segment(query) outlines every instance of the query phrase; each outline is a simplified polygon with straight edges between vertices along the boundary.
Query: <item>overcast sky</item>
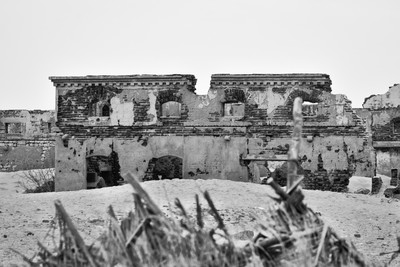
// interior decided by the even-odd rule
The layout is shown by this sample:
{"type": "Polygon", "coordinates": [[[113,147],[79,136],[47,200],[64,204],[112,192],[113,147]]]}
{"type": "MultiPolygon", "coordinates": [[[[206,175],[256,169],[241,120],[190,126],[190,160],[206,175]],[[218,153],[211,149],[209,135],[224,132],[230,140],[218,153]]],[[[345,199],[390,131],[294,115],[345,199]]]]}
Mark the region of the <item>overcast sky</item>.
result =
{"type": "Polygon", "coordinates": [[[353,103],[353,107],[361,107],[364,98],[374,94],[383,94],[395,83],[400,83],[400,1],[341,0],[243,1],[228,0],[134,1],[70,0],[66,1],[46,0],[0,0],[0,69],[2,77],[0,100],[0,109],[55,109],[55,89],[47,77],[78,75],[173,74],[177,73],[194,74],[197,78],[197,94],[207,94],[212,73],[327,73],[331,76],[333,93],[346,94],[353,103]]]}

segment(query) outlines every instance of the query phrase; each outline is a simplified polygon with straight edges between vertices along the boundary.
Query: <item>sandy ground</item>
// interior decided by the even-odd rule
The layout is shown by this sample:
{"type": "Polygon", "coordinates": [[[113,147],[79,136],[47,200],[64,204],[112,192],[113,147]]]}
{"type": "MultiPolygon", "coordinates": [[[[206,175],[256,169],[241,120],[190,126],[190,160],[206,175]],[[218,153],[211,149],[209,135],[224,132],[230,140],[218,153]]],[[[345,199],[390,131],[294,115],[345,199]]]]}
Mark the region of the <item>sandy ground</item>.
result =
{"type": "MultiPolygon", "coordinates": [[[[21,189],[18,185],[19,178],[18,173],[0,173],[0,266],[19,265],[23,264],[21,257],[8,249],[13,248],[28,256],[32,256],[37,250],[36,244],[38,240],[42,241],[49,229],[55,214],[53,203],[56,199],[60,199],[85,239],[89,243],[96,240],[103,231],[108,217],[106,211],[108,206],[112,205],[118,217],[122,217],[131,210],[133,205],[130,185],[99,189],[70,192],[45,193],[37,194],[23,194],[21,189]]],[[[397,250],[396,234],[400,234],[400,204],[399,200],[383,198],[383,189],[380,194],[372,196],[349,193],[340,193],[305,190],[306,202],[314,211],[320,212],[323,219],[343,237],[352,240],[358,249],[365,255],[368,260],[381,265],[389,261],[391,255],[378,255],[382,252],[397,250]]],[[[173,216],[172,207],[173,200],[178,196],[188,210],[193,209],[194,205],[194,194],[208,190],[227,225],[229,231],[233,234],[246,230],[253,230],[257,222],[251,214],[260,216],[271,201],[268,195],[273,193],[266,185],[217,180],[162,180],[142,183],[144,187],[164,212],[173,216]]],[[[370,178],[352,177],[348,190],[352,192],[360,188],[370,188],[370,178]]],[[[390,266],[400,266],[400,261],[396,260],[390,266]]],[[[388,177],[383,177],[386,187],[389,181],[388,177]]],[[[47,240],[44,244],[50,244],[47,240]]]]}

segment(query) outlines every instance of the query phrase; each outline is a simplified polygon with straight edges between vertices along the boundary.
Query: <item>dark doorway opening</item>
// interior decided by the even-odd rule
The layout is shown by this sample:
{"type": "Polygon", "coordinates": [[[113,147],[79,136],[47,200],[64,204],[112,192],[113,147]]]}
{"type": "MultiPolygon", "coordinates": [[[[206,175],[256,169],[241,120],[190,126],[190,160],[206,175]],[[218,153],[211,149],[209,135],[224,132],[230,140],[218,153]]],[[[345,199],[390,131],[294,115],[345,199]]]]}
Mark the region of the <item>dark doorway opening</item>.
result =
{"type": "Polygon", "coordinates": [[[87,164],[87,189],[94,188],[100,188],[102,187],[119,185],[122,179],[120,172],[120,167],[117,153],[113,151],[109,156],[92,155],[86,158],[87,164]]]}
{"type": "Polygon", "coordinates": [[[101,116],[110,116],[110,107],[108,105],[104,105],[102,109],[102,112],[101,116]]]}
{"type": "Polygon", "coordinates": [[[173,156],[165,156],[158,158],[154,158],[150,160],[145,176],[143,179],[145,181],[153,180],[170,179],[182,179],[182,162],[183,164],[182,158],[177,157],[173,156]]]}
{"type": "Polygon", "coordinates": [[[398,184],[398,169],[391,169],[391,176],[390,185],[393,186],[397,186],[398,184]]]}

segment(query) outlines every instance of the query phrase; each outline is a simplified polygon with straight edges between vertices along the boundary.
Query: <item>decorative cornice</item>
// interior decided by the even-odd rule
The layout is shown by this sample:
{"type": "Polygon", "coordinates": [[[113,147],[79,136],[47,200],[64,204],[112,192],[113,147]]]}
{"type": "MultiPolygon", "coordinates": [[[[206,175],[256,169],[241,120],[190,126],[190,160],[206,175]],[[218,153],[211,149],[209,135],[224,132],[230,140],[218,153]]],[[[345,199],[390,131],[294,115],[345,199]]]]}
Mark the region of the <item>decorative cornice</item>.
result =
{"type": "Polygon", "coordinates": [[[272,86],[295,85],[323,85],[327,86],[332,84],[329,75],[325,74],[213,74],[211,81],[211,85],[241,85],[264,86],[272,86]]]}
{"type": "Polygon", "coordinates": [[[56,87],[65,87],[94,85],[117,86],[156,86],[183,85],[188,85],[195,86],[196,82],[196,79],[194,75],[185,75],[176,74],[172,75],[99,75],[77,76],[54,76],[48,77],[53,83],[56,87]]]}

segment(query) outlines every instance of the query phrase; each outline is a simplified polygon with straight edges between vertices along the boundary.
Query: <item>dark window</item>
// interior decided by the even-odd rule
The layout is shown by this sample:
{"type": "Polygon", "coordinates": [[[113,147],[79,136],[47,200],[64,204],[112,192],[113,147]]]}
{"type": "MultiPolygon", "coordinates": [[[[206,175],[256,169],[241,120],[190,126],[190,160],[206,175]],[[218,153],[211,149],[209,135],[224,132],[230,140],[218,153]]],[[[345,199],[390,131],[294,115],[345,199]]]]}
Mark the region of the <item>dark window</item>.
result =
{"type": "Polygon", "coordinates": [[[224,106],[224,116],[232,116],[243,117],[244,115],[245,109],[245,105],[242,103],[225,103],[224,106]]]}
{"type": "Polygon", "coordinates": [[[104,105],[102,108],[102,111],[101,116],[108,117],[106,116],[110,116],[110,107],[108,105],[104,105]]]}
{"type": "Polygon", "coordinates": [[[396,169],[391,169],[391,176],[390,185],[393,186],[397,186],[398,184],[398,170],[396,169]]]}
{"type": "Polygon", "coordinates": [[[22,134],[22,128],[23,124],[21,123],[5,123],[5,133],[10,134],[22,134]]]}
{"type": "Polygon", "coordinates": [[[393,119],[393,133],[400,134],[400,121],[397,117],[394,121],[393,119]]]}

